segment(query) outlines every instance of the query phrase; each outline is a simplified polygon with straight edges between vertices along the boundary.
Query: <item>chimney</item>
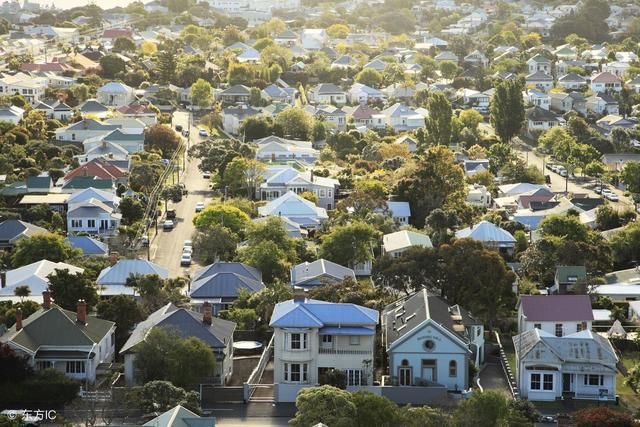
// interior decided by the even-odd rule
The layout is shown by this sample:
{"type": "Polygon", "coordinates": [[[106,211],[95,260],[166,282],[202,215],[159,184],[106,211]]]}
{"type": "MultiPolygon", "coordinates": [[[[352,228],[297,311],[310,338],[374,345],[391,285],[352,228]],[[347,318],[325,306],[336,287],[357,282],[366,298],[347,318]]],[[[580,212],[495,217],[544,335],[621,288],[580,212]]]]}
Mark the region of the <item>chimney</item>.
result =
{"type": "Polygon", "coordinates": [[[43,300],[43,308],[46,310],[50,309],[51,305],[51,299],[50,292],[47,290],[46,290],[42,292],[43,300]]]}
{"type": "Polygon", "coordinates": [[[6,271],[4,270],[2,271],[0,271],[0,288],[5,288],[6,286],[6,271]]]}
{"type": "Polygon", "coordinates": [[[77,322],[81,324],[86,324],[86,320],[87,314],[86,315],[87,307],[86,303],[84,300],[80,299],[79,301],[78,299],[77,310],[77,322]]]}
{"type": "Polygon", "coordinates": [[[22,311],[19,307],[16,311],[16,322],[15,327],[16,331],[20,331],[22,328],[22,322],[23,318],[22,311]]]}
{"type": "Polygon", "coordinates": [[[294,289],[294,294],[293,298],[294,302],[300,303],[304,303],[306,299],[306,293],[304,289],[302,289],[296,288],[298,289],[294,289]]]}
{"type": "Polygon", "coordinates": [[[211,304],[207,301],[205,301],[203,305],[203,323],[207,325],[211,325],[212,321],[212,309],[211,304]]]}

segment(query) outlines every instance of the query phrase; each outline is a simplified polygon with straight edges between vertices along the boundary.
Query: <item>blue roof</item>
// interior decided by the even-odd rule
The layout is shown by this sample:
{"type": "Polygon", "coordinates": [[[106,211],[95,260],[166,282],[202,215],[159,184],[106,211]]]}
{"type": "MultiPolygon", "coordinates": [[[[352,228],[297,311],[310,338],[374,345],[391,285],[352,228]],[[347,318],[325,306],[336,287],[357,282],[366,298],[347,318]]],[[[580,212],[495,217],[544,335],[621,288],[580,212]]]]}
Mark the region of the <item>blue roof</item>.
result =
{"type": "Polygon", "coordinates": [[[359,327],[324,327],[319,330],[319,334],[336,335],[375,335],[375,328],[359,327]]]}
{"type": "Polygon", "coordinates": [[[72,236],[65,239],[72,247],[76,248],[81,249],[84,255],[108,255],[108,245],[93,238],[86,236],[72,236]]]}
{"type": "Polygon", "coordinates": [[[279,327],[316,327],[320,328],[328,325],[349,326],[361,326],[365,325],[374,326],[378,324],[378,311],[353,304],[347,303],[334,303],[309,299],[303,300],[290,300],[282,302],[276,305],[273,311],[271,319],[270,326],[279,327]]]}

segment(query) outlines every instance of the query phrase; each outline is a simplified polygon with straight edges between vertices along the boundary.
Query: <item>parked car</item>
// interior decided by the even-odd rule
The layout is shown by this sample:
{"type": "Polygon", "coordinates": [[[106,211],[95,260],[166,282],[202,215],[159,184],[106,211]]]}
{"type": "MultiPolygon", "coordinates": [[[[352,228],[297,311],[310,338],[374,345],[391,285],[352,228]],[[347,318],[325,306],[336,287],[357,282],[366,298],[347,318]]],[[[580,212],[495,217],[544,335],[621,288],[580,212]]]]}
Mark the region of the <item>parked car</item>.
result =
{"type": "Polygon", "coordinates": [[[197,202],[195,206],[195,211],[196,213],[201,212],[204,208],[205,207],[204,202],[197,202]]]}
{"type": "Polygon", "coordinates": [[[567,177],[568,173],[565,169],[561,169],[560,171],[559,169],[559,173],[561,177],[567,177]]]}
{"type": "Polygon", "coordinates": [[[172,220],[176,218],[176,213],[175,209],[168,209],[166,212],[166,219],[170,219],[172,220]]]}
{"type": "Polygon", "coordinates": [[[182,250],[183,255],[186,254],[192,255],[193,253],[193,248],[191,247],[183,247],[183,252],[182,250]]]}
{"type": "Polygon", "coordinates": [[[163,222],[163,230],[171,230],[173,229],[175,224],[174,224],[173,220],[168,219],[163,222]]]}
{"type": "Polygon", "coordinates": [[[211,177],[211,172],[209,171],[204,171],[203,174],[203,178],[206,179],[210,179],[211,177]]]}
{"type": "Polygon", "coordinates": [[[180,264],[182,266],[187,266],[191,265],[192,257],[190,253],[184,253],[181,255],[180,264]]]}
{"type": "Polygon", "coordinates": [[[551,163],[548,163],[545,165],[546,169],[550,170],[554,170],[552,169],[556,166],[555,165],[551,163]]]}
{"type": "Polygon", "coordinates": [[[182,132],[183,128],[181,124],[180,126],[179,124],[175,126],[175,130],[178,132],[182,132]]]}
{"type": "Polygon", "coordinates": [[[209,133],[204,129],[199,129],[198,134],[200,135],[198,136],[204,137],[208,137],[209,135],[209,133]]]}
{"type": "Polygon", "coordinates": [[[148,235],[143,235],[141,238],[141,243],[143,247],[148,247],[149,245],[149,239],[148,235]]]}
{"type": "Polygon", "coordinates": [[[186,138],[188,138],[190,133],[188,129],[187,131],[186,129],[182,131],[182,135],[186,138]]]}
{"type": "Polygon", "coordinates": [[[183,243],[183,247],[192,247],[192,241],[190,240],[185,240],[183,243]]]}

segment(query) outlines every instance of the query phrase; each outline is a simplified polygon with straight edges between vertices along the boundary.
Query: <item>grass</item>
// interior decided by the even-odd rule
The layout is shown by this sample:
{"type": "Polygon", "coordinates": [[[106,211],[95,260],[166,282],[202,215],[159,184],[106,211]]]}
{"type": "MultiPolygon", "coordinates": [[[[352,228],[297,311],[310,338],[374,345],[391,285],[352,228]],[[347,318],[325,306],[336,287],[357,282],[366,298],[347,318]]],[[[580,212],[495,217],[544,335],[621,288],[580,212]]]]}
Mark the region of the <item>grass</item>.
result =
{"type": "MultiPolygon", "coordinates": [[[[633,391],[630,387],[624,384],[625,377],[619,372],[617,372],[616,377],[617,392],[620,397],[621,405],[625,407],[629,410],[635,413],[635,412],[640,410],[640,396],[633,391]]],[[[632,351],[621,352],[620,358],[622,363],[628,371],[630,369],[635,365],[640,362],[640,353],[632,351]]]]}
{"type": "Polygon", "coordinates": [[[515,375],[517,370],[515,351],[511,337],[505,335],[500,337],[501,342],[506,355],[510,368],[515,375]]]}

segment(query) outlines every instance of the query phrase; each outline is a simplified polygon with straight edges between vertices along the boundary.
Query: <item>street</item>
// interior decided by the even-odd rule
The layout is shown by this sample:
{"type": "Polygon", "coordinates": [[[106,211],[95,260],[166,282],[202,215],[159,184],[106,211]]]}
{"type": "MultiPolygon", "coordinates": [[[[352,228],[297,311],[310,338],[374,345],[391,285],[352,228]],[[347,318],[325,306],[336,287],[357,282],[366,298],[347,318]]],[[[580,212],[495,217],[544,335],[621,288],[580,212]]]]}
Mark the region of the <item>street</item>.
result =
{"type": "MultiPolygon", "coordinates": [[[[176,211],[175,227],[171,230],[165,232],[161,227],[164,214],[159,218],[158,234],[151,240],[150,245],[151,260],[157,264],[169,269],[169,277],[188,276],[199,267],[194,260],[189,268],[180,266],[180,261],[184,240],[192,240],[192,235],[195,230],[192,221],[195,211],[196,202],[210,203],[212,194],[208,186],[208,180],[204,179],[198,168],[198,160],[190,160],[187,156],[185,172],[181,171],[180,182],[185,184],[188,194],[183,196],[182,202],[170,204],[176,211]]],[[[184,111],[175,111],[172,126],[181,125],[184,129],[188,129],[189,113],[184,111]]],[[[190,145],[199,143],[201,139],[198,135],[197,127],[192,125],[189,140],[190,145]]]]}

